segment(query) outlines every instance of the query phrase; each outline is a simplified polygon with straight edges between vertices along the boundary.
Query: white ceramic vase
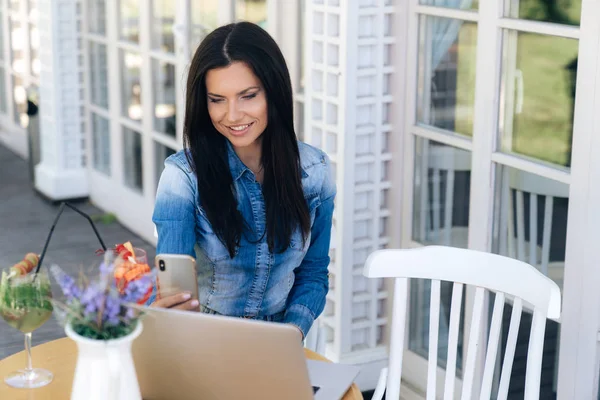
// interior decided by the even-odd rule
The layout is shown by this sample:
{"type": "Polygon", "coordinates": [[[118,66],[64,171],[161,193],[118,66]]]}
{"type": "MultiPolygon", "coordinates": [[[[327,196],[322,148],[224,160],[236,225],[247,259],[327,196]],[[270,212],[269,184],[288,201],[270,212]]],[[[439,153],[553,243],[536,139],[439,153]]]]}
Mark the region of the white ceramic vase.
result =
{"type": "Polygon", "coordinates": [[[70,324],[66,326],[65,330],[68,337],[75,341],[78,347],[78,355],[71,395],[71,400],[142,400],[131,350],[133,341],[142,333],[142,324],[139,320],[135,329],[127,336],[112,340],[105,341],[86,338],[74,332],[70,324]]]}

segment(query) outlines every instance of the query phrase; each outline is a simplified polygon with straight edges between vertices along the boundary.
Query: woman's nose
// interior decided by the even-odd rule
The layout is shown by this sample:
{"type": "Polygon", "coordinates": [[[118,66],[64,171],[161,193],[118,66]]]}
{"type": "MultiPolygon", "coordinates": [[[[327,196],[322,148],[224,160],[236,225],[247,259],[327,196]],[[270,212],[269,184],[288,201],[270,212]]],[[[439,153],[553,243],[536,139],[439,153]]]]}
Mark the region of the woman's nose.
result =
{"type": "Polygon", "coordinates": [[[234,101],[229,103],[227,119],[232,123],[234,123],[240,121],[243,116],[243,114],[239,108],[237,102],[234,101]]]}

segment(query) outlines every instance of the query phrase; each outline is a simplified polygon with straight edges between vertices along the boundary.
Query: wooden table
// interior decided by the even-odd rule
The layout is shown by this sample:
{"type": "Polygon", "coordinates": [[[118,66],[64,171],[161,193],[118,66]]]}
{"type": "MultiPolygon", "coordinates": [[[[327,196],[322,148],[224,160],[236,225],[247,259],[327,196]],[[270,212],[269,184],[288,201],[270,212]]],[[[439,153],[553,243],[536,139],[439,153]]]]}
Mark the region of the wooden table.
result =
{"type": "MultiPolygon", "coordinates": [[[[23,368],[26,364],[26,353],[23,351],[8,357],[0,362],[0,399],[21,400],[67,400],[70,394],[77,356],[77,348],[74,342],[68,338],[63,338],[33,347],[32,352],[33,367],[49,369],[54,375],[53,381],[48,385],[42,388],[26,390],[12,388],[5,384],[3,378],[9,373],[23,368]]],[[[362,400],[363,396],[357,386],[353,383],[342,400],[362,400]]],[[[305,355],[309,359],[329,361],[324,357],[305,348],[305,355]]]]}

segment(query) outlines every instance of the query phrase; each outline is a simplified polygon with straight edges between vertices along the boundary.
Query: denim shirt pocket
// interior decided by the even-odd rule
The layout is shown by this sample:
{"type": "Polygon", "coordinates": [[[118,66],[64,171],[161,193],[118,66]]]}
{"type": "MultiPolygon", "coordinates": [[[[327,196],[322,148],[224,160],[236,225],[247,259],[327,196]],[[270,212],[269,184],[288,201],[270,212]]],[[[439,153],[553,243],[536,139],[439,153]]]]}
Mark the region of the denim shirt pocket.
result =
{"type": "MultiPolygon", "coordinates": [[[[198,242],[201,251],[209,260],[212,264],[231,258],[227,248],[213,231],[212,226],[203,210],[199,207],[197,207],[197,220],[198,242]]],[[[238,249],[237,248],[236,253],[237,255],[238,249]]]]}
{"type": "MultiPolygon", "coordinates": [[[[303,246],[302,232],[298,228],[293,234],[290,241],[290,248],[298,251],[305,252],[307,251],[310,245],[311,237],[311,231],[309,234],[303,246]]],[[[320,205],[321,203],[318,193],[313,195],[308,195],[306,199],[309,210],[311,222],[311,228],[315,222],[316,210],[320,205]]]]}

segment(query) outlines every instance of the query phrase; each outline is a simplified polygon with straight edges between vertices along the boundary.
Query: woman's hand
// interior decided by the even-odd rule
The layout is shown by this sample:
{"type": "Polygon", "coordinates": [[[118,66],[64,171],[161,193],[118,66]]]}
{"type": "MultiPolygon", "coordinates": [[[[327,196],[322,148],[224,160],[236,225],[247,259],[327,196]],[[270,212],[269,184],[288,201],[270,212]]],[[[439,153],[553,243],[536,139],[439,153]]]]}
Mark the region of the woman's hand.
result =
{"type": "Polygon", "coordinates": [[[180,293],[161,298],[150,305],[151,307],[164,308],[192,311],[199,311],[199,304],[198,300],[191,298],[191,293],[184,292],[180,293]]]}

